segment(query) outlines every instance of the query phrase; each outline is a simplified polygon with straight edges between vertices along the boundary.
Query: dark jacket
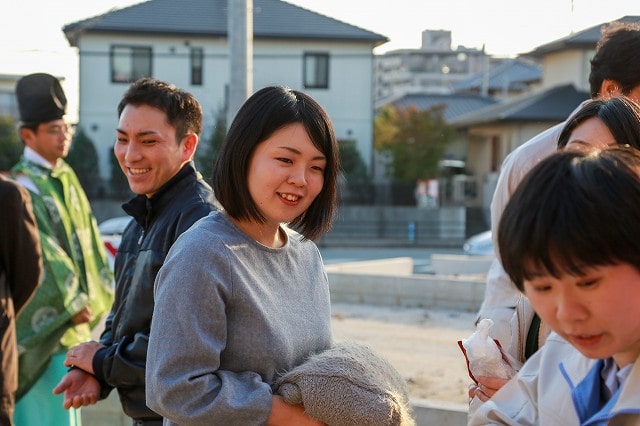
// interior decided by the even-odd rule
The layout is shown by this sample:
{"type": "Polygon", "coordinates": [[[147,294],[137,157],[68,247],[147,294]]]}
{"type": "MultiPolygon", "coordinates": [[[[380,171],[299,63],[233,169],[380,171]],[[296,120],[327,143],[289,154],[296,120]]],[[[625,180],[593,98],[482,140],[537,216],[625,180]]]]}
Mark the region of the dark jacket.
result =
{"type": "Polygon", "coordinates": [[[134,218],[125,230],[115,258],[115,300],[99,342],[107,346],[97,352],[92,363],[96,378],[102,382],[102,398],[106,397],[112,388],[117,388],[125,414],[135,419],[161,419],[159,415],[150,410],[145,404],[145,374],[147,347],[154,304],[153,291],[155,278],[175,240],[194,223],[214,210],[214,199],[212,190],[195,170],[192,164],[187,164],[150,199],[141,194],[122,206],[125,212],[134,218]]]}
{"type": "Polygon", "coordinates": [[[30,299],[39,284],[42,272],[42,264],[39,235],[28,191],[14,182],[0,177],[0,199],[2,203],[0,210],[0,273],[0,367],[0,424],[5,425],[13,424],[12,417],[14,406],[14,397],[18,384],[18,361],[15,322],[15,317],[30,299]]]}

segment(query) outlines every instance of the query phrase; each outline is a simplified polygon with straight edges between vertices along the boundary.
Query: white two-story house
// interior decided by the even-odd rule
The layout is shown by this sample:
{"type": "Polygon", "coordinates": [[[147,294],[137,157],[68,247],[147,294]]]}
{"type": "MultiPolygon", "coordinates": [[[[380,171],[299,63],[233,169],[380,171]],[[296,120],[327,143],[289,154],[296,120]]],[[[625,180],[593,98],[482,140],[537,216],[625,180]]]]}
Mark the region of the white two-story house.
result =
{"type": "MultiPolygon", "coordinates": [[[[79,55],[79,124],[95,144],[100,158],[99,171],[101,178],[108,179],[110,172],[110,150],[113,145],[117,123],[117,104],[131,82],[143,76],[151,76],[174,84],[194,94],[203,106],[205,117],[204,139],[209,137],[218,114],[224,114],[227,103],[230,78],[229,48],[227,34],[227,0],[150,0],[139,4],[66,25],[63,30],[71,46],[77,47],[79,55]]],[[[307,92],[325,107],[333,121],[339,140],[354,140],[365,163],[371,169],[373,154],[373,61],[373,48],[389,41],[386,37],[279,0],[253,0],[253,91],[275,83],[307,92]]]]}

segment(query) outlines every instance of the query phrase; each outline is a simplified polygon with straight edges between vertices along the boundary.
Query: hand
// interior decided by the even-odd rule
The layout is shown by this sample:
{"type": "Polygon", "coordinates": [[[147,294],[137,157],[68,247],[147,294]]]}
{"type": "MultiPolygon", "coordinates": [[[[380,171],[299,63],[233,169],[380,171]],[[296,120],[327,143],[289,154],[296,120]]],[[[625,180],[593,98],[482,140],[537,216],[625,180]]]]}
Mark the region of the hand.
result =
{"type": "Polygon", "coordinates": [[[63,407],[66,409],[75,408],[95,404],[99,399],[101,390],[101,386],[97,379],[92,375],[80,369],[71,369],[60,381],[53,390],[54,395],[64,393],[63,407]]]}
{"type": "Polygon", "coordinates": [[[489,399],[505,384],[510,380],[506,379],[503,379],[495,377],[481,376],[476,376],[476,380],[478,380],[478,385],[472,385],[469,389],[469,398],[472,399],[476,397],[485,403],[489,399]]]}
{"type": "Polygon", "coordinates": [[[271,412],[267,421],[267,426],[285,426],[289,425],[304,426],[327,426],[323,423],[313,418],[306,414],[302,405],[290,405],[285,402],[284,401],[281,396],[275,395],[272,398],[272,403],[271,412]]]}
{"type": "Polygon", "coordinates": [[[94,341],[89,341],[73,347],[68,351],[64,363],[66,367],[74,366],[83,370],[91,374],[94,374],[92,363],[94,357],[97,351],[106,346],[94,341]]]}
{"type": "Polygon", "coordinates": [[[91,309],[87,306],[85,306],[81,311],[76,314],[71,318],[71,322],[76,325],[91,322],[93,319],[93,315],[91,309]]]}

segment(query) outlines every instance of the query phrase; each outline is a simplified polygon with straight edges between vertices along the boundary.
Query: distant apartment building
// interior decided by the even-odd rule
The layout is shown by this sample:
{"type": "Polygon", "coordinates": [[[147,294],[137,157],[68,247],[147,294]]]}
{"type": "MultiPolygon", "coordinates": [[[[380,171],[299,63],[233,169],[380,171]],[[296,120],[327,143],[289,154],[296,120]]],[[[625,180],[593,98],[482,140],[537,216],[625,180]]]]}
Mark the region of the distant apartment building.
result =
{"type": "Polygon", "coordinates": [[[415,93],[429,93],[448,94],[453,92],[454,85],[476,74],[484,71],[488,72],[491,57],[482,50],[460,46],[452,50],[451,31],[445,30],[424,30],[422,34],[422,41],[420,49],[398,49],[376,56],[374,73],[375,79],[375,96],[376,104],[383,104],[408,94],[415,93]]]}

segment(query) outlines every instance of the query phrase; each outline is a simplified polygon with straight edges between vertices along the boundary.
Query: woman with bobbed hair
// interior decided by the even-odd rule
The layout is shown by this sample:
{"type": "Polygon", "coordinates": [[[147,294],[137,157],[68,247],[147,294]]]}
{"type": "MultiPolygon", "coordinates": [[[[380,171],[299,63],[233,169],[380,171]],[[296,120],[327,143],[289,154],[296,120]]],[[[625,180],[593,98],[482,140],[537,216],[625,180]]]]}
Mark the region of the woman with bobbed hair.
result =
{"type": "Polygon", "coordinates": [[[176,241],[158,275],[154,288],[155,302],[147,362],[147,405],[167,419],[164,425],[322,425],[307,415],[302,405],[287,405],[280,396],[274,395],[272,387],[279,375],[301,364],[311,355],[328,349],[332,343],[328,280],[319,251],[313,241],[330,229],[335,208],[339,167],[337,142],[329,117],[317,102],[303,92],[273,85],[258,91],[245,102],[232,123],[215,162],[213,188],[222,209],[202,219],[176,241]]]}

